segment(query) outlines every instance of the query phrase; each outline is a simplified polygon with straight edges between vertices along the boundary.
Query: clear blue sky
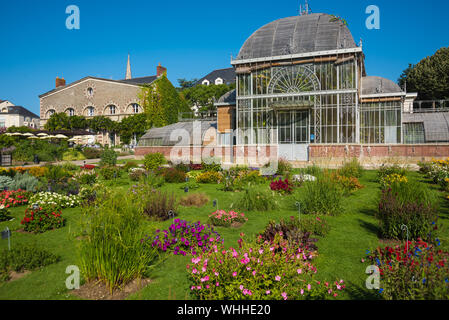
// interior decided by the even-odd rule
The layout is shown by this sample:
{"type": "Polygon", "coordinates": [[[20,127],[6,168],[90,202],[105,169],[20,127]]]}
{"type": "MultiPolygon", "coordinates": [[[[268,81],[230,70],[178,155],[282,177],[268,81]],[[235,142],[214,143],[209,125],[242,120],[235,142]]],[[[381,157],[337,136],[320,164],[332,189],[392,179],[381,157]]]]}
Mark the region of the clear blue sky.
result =
{"type": "MultiPolygon", "coordinates": [[[[128,0],[124,1],[112,0],[20,0],[8,1],[0,0],[0,99],[9,100],[18,105],[23,105],[39,115],[39,95],[54,88],[56,76],[63,77],[70,83],[86,76],[120,79],[125,77],[127,53],[131,54],[133,77],[155,75],[158,62],[168,68],[169,79],[176,85],[179,78],[200,78],[215,69],[230,67],[231,54],[236,55],[246,39],[258,28],[276,19],[296,15],[301,1],[293,0],[248,0],[232,1],[128,0]],[[66,6],[76,4],[81,10],[81,30],[66,30],[65,21],[68,16],[65,12],[66,6]]],[[[440,47],[449,46],[449,2],[432,0],[425,1],[411,0],[309,0],[313,12],[339,15],[346,19],[356,42],[363,38],[368,74],[381,76],[396,80],[409,63],[416,63],[424,57],[431,55],[440,47]],[[365,8],[370,4],[378,5],[381,13],[381,30],[368,30],[365,26],[365,8]]]]}

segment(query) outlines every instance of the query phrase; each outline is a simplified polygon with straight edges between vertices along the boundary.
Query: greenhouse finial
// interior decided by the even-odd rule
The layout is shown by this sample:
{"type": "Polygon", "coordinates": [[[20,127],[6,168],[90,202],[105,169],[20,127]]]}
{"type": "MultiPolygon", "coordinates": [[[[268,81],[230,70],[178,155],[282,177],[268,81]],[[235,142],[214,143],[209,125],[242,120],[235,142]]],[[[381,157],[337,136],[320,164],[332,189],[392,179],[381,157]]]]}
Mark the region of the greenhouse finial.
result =
{"type": "Polygon", "coordinates": [[[301,17],[303,15],[307,15],[311,13],[310,7],[307,0],[305,0],[305,4],[304,5],[300,4],[300,13],[301,17]]]}

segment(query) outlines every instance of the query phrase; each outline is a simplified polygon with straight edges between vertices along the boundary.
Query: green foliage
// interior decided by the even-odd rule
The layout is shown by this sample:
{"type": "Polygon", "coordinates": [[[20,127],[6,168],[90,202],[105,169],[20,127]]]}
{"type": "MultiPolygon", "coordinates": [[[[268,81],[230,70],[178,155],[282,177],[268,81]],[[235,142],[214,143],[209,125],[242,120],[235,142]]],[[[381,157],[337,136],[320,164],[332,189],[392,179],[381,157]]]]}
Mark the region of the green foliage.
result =
{"type": "Polygon", "coordinates": [[[257,189],[250,185],[244,189],[239,195],[235,203],[231,204],[231,208],[235,208],[244,211],[269,211],[277,209],[279,207],[279,203],[275,196],[273,192],[256,190],[257,189]]]}
{"type": "Polygon", "coordinates": [[[321,176],[323,173],[323,169],[316,165],[312,165],[302,169],[300,169],[300,173],[303,174],[312,175],[310,176],[316,177],[321,176]]]}
{"type": "Polygon", "coordinates": [[[95,206],[83,207],[81,228],[84,232],[85,239],[80,242],[78,253],[80,270],[87,281],[99,281],[107,285],[111,292],[125,285],[135,279],[147,275],[149,267],[156,258],[156,251],[145,242],[141,241],[145,234],[143,219],[134,201],[117,193],[112,194],[98,198],[95,206]]]}
{"type": "Polygon", "coordinates": [[[163,75],[150,85],[142,87],[142,91],[140,97],[148,122],[148,127],[161,127],[178,122],[178,112],[186,112],[191,111],[183,98],[181,98],[176,89],[168,79],[166,75],[163,75]]]}
{"type": "MultiPolygon", "coordinates": [[[[131,181],[138,181],[140,180],[147,175],[147,171],[145,169],[141,168],[131,168],[128,175],[131,181]]],[[[163,180],[163,179],[161,176],[160,178],[163,180]]]]}
{"type": "Polygon", "coordinates": [[[70,124],[69,117],[66,112],[63,112],[59,113],[54,113],[46,123],[44,127],[45,129],[50,131],[63,130],[69,130],[70,128],[70,124]]]}
{"type": "Polygon", "coordinates": [[[220,182],[222,178],[222,174],[216,171],[207,171],[205,172],[200,174],[196,177],[196,181],[197,183],[210,184],[216,184],[220,182]]]}
{"type": "Polygon", "coordinates": [[[138,140],[145,134],[147,130],[151,128],[147,120],[147,116],[144,112],[139,114],[130,116],[125,118],[120,122],[119,129],[120,138],[122,143],[126,144],[130,144],[134,134],[135,134],[138,140]]]}
{"type": "Polygon", "coordinates": [[[194,105],[198,105],[204,107],[199,111],[215,110],[214,103],[216,101],[222,96],[236,87],[235,84],[226,85],[228,84],[218,85],[212,84],[208,86],[206,85],[199,85],[188,88],[182,90],[181,94],[187,102],[190,108],[194,106],[194,105]]]}
{"type": "Polygon", "coordinates": [[[409,232],[409,239],[427,239],[433,230],[437,230],[438,208],[436,204],[436,200],[434,196],[426,185],[415,181],[411,181],[406,183],[393,182],[387,190],[383,190],[380,198],[378,211],[375,217],[379,218],[381,235],[385,238],[392,239],[406,239],[406,234],[402,229],[402,225],[407,225],[409,232]]]}
{"type": "Polygon", "coordinates": [[[19,189],[33,192],[37,190],[37,186],[39,182],[39,180],[31,175],[27,172],[26,172],[22,174],[21,173],[17,173],[12,181],[9,186],[9,189],[15,190],[19,190],[19,189]]]}
{"type": "Polygon", "coordinates": [[[354,158],[350,161],[345,161],[345,162],[342,167],[338,170],[338,175],[343,176],[347,178],[355,178],[360,179],[362,176],[364,172],[364,168],[363,167],[359,162],[357,158],[354,158]]]}
{"type": "Polygon", "coordinates": [[[61,166],[53,165],[48,165],[44,166],[48,169],[45,173],[44,177],[50,182],[58,183],[61,182],[67,181],[72,175],[66,170],[61,166]]]}
{"type": "Polygon", "coordinates": [[[105,148],[101,154],[100,166],[115,166],[117,163],[118,154],[114,150],[110,148],[105,148]]]}
{"type": "Polygon", "coordinates": [[[326,173],[318,177],[316,181],[305,182],[304,184],[305,192],[299,200],[301,204],[301,208],[305,214],[336,215],[342,212],[342,208],[343,192],[336,182],[332,178],[329,174],[326,173]]]}
{"type": "Polygon", "coordinates": [[[218,172],[222,171],[221,162],[220,158],[214,157],[208,157],[210,158],[205,158],[202,162],[202,169],[205,171],[211,171],[218,172]]]}
{"type": "Polygon", "coordinates": [[[125,162],[127,163],[122,167],[125,172],[129,172],[131,170],[129,169],[137,168],[140,166],[136,163],[138,162],[132,161],[127,161],[129,162],[125,162]]]}
{"type": "Polygon", "coordinates": [[[170,211],[175,215],[177,210],[178,203],[176,197],[174,193],[164,192],[157,190],[155,190],[153,185],[149,183],[144,183],[147,181],[143,181],[133,189],[131,194],[136,203],[139,203],[140,212],[146,217],[152,219],[160,221],[165,221],[171,218],[169,215],[170,211]]]}
{"type": "Polygon", "coordinates": [[[163,175],[165,182],[170,183],[182,183],[186,181],[186,173],[183,171],[179,170],[175,168],[162,168],[157,171],[157,174],[163,175]]]}
{"type": "Polygon", "coordinates": [[[74,149],[70,149],[64,153],[62,158],[64,162],[65,161],[74,161],[85,160],[86,158],[81,152],[74,149]]]}
{"type": "Polygon", "coordinates": [[[11,177],[5,176],[0,176],[0,190],[4,190],[6,188],[10,189],[10,185],[12,184],[13,180],[11,177]]]}
{"type": "Polygon", "coordinates": [[[385,177],[393,175],[406,176],[407,172],[406,169],[397,164],[393,164],[389,165],[383,164],[378,170],[378,182],[382,181],[385,177]]]}
{"type": "Polygon", "coordinates": [[[5,205],[0,205],[0,222],[8,221],[13,218],[11,217],[9,209],[4,206],[5,205]]]}
{"type": "Polygon", "coordinates": [[[19,161],[30,162],[34,160],[34,156],[37,155],[40,161],[49,162],[62,160],[63,155],[68,149],[67,141],[51,142],[44,140],[35,140],[23,139],[16,143],[15,144],[16,149],[13,152],[13,160],[19,161]]]}
{"type": "Polygon", "coordinates": [[[160,153],[149,153],[151,154],[146,154],[144,158],[144,166],[146,170],[155,170],[162,166],[162,165],[166,163],[166,160],[164,155],[160,153]]]}
{"type": "Polygon", "coordinates": [[[410,65],[402,74],[398,81],[400,86],[404,86],[406,82],[408,92],[419,92],[418,100],[432,100],[449,99],[449,47],[442,47],[433,56],[427,57],[422,60],[416,65],[410,65]]]}
{"type": "Polygon", "coordinates": [[[278,163],[278,167],[277,174],[283,176],[287,174],[287,173],[291,173],[293,169],[292,165],[287,160],[283,159],[279,159],[278,163]]]}
{"type": "Polygon", "coordinates": [[[86,147],[88,148],[84,148],[83,151],[82,150],[84,156],[88,159],[99,159],[102,153],[102,149],[92,148],[86,147]]]}
{"type": "Polygon", "coordinates": [[[118,123],[105,116],[96,116],[89,120],[89,128],[95,132],[99,133],[112,132],[117,132],[118,127],[118,123]]]}
{"type": "Polygon", "coordinates": [[[100,169],[100,173],[101,177],[105,180],[110,180],[114,179],[122,177],[121,176],[121,172],[120,168],[111,166],[105,166],[100,169]]]}
{"type": "Polygon", "coordinates": [[[11,247],[11,250],[4,249],[0,251],[0,281],[9,279],[9,272],[12,271],[18,272],[33,271],[39,268],[44,267],[57,262],[60,261],[60,257],[53,254],[45,250],[32,245],[19,245],[11,247]]]}
{"type": "Polygon", "coordinates": [[[75,181],[79,182],[82,185],[92,185],[96,183],[97,181],[97,175],[95,171],[93,170],[82,170],[73,177],[77,180],[75,181]]]}

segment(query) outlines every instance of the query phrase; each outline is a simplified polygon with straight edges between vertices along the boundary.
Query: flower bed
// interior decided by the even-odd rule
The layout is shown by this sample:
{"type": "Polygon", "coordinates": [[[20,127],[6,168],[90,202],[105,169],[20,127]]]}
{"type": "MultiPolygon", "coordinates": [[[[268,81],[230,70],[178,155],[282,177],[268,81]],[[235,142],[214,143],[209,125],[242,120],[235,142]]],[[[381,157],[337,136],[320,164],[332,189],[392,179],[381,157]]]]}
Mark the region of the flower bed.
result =
{"type": "Polygon", "coordinates": [[[2,205],[6,207],[7,208],[11,207],[15,207],[27,204],[29,202],[28,197],[30,196],[30,192],[25,191],[18,189],[20,190],[10,191],[2,191],[0,194],[0,205],[2,205]]]}
{"type": "Polygon", "coordinates": [[[181,255],[185,256],[189,253],[195,255],[198,253],[209,251],[211,247],[223,242],[221,236],[209,226],[203,226],[200,222],[194,223],[178,219],[176,219],[172,225],[166,230],[157,230],[155,236],[141,241],[151,241],[153,247],[157,247],[164,252],[172,252],[176,255],[181,255]]]}
{"type": "Polygon", "coordinates": [[[84,166],[81,166],[81,169],[88,170],[92,170],[96,168],[96,166],[94,165],[85,164],[84,166]]]}
{"type": "Polygon", "coordinates": [[[25,216],[21,222],[24,227],[24,231],[28,232],[41,233],[46,231],[60,228],[64,226],[66,220],[61,216],[62,212],[58,207],[54,206],[46,206],[33,209],[35,208],[27,208],[25,212],[25,216]]]}
{"type": "Polygon", "coordinates": [[[290,184],[288,179],[284,179],[286,180],[284,182],[281,178],[277,181],[273,181],[270,185],[271,190],[279,192],[283,194],[291,194],[293,190],[292,185],[290,184]]]}
{"type": "Polygon", "coordinates": [[[40,206],[44,206],[53,205],[60,208],[67,208],[76,207],[80,205],[81,201],[80,197],[75,195],[69,196],[64,195],[56,193],[48,192],[40,192],[30,197],[29,202],[32,205],[36,204],[40,206]]]}
{"type": "Polygon", "coordinates": [[[209,221],[212,225],[217,226],[229,227],[237,225],[239,226],[247,222],[249,220],[245,217],[244,213],[239,213],[232,211],[227,212],[223,210],[218,210],[210,215],[209,217],[209,221]]]}
{"type": "MultiPolygon", "coordinates": [[[[437,248],[440,243],[437,238],[436,246],[425,242],[421,240],[401,244],[394,247],[377,248],[374,252],[367,251],[367,262],[374,265],[378,266],[380,273],[380,288],[379,292],[383,298],[390,300],[419,300],[423,299],[430,300],[445,300],[449,299],[449,253],[437,248]]],[[[362,263],[366,260],[362,258],[362,263]]]]}
{"type": "Polygon", "coordinates": [[[338,296],[339,291],[345,288],[343,280],[332,283],[316,281],[314,278],[318,270],[310,262],[308,252],[288,245],[288,242],[277,236],[274,242],[261,242],[253,244],[247,244],[241,239],[242,247],[238,250],[232,248],[228,250],[221,246],[215,246],[209,251],[191,259],[193,265],[187,265],[191,287],[191,294],[196,298],[202,300],[298,300],[334,298],[338,296]]]}

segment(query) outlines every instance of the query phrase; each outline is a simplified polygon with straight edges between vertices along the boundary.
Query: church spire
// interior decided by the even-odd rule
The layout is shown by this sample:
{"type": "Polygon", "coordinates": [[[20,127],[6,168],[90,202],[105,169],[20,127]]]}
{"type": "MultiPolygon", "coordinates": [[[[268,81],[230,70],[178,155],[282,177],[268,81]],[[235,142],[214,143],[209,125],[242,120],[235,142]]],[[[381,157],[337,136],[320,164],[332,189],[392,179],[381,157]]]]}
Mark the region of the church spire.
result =
{"type": "Polygon", "coordinates": [[[127,70],[126,73],[126,80],[132,79],[131,68],[130,59],[130,55],[128,54],[127,70]]]}

